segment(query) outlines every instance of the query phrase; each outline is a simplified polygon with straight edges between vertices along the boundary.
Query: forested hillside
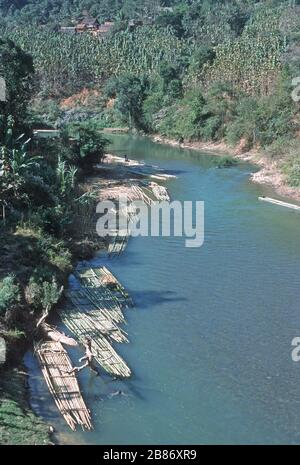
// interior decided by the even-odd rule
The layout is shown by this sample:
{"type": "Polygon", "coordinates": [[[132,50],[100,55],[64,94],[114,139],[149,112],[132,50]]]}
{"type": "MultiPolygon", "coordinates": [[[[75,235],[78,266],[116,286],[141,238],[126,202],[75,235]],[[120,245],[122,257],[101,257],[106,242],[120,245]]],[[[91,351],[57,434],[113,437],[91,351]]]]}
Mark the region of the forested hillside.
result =
{"type": "MultiPolygon", "coordinates": [[[[288,184],[300,185],[297,139],[299,127],[299,103],[292,98],[293,82],[300,74],[300,2],[293,0],[230,0],[160,0],[153,1],[139,0],[64,0],[30,1],[22,0],[13,2],[1,1],[0,6],[3,14],[1,30],[3,34],[33,56],[35,71],[34,85],[36,98],[34,104],[35,115],[39,113],[39,105],[48,110],[47,123],[62,124],[65,117],[61,100],[86,90],[93,91],[92,110],[89,114],[101,126],[128,125],[147,132],[156,132],[175,139],[222,141],[235,145],[239,144],[243,150],[252,148],[267,149],[270,157],[283,158],[282,169],[286,171],[288,184]],[[69,35],[59,32],[59,26],[71,25],[88,16],[93,16],[101,22],[108,20],[115,22],[113,28],[105,38],[93,37],[90,33],[69,35]],[[140,19],[138,27],[130,28],[128,22],[133,19],[140,19]]],[[[77,118],[73,111],[72,118],[77,118]]]]}
{"type": "Polygon", "coordinates": [[[157,16],[159,13],[159,7],[168,7],[183,3],[177,0],[166,0],[164,1],[156,0],[63,0],[1,0],[0,5],[0,9],[3,15],[11,21],[13,21],[17,24],[28,24],[28,22],[32,24],[54,24],[60,21],[71,21],[80,18],[85,11],[91,15],[97,16],[100,20],[122,18],[132,18],[150,16],[157,16]]]}

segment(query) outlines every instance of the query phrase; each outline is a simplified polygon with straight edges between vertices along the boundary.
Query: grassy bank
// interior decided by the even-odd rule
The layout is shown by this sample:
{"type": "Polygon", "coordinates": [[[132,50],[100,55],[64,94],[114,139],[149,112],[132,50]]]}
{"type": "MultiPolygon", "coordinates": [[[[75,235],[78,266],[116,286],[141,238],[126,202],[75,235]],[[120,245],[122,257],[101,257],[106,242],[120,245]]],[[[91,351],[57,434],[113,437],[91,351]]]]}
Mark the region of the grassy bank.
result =
{"type": "Polygon", "coordinates": [[[27,400],[26,381],[26,377],[16,369],[7,371],[1,371],[0,382],[0,444],[19,445],[45,445],[50,443],[49,427],[34,414],[29,407],[27,400]]]}

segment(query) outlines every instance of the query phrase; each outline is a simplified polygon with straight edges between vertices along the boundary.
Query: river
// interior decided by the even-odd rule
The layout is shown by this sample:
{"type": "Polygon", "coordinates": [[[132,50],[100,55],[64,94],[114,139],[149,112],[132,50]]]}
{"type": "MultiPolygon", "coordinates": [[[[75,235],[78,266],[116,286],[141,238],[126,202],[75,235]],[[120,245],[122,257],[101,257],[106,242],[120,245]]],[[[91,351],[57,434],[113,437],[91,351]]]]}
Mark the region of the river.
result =
{"type": "MultiPolygon", "coordinates": [[[[102,256],[97,257],[90,263],[105,263],[131,293],[136,305],[126,313],[128,323],[126,327],[131,343],[117,347],[135,373],[131,380],[122,382],[96,377],[88,371],[80,372],[79,379],[86,402],[93,413],[94,431],[87,433],[69,431],[51,399],[35,360],[29,352],[24,358],[30,375],[30,396],[33,409],[55,427],[57,439],[66,444],[289,444],[300,443],[300,363],[293,362],[291,356],[291,340],[300,333],[300,213],[258,201],[258,196],[270,193],[267,188],[250,183],[249,176],[254,167],[244,163],[229,169],[215,169],[215,156],[157,144],[146,138],[112,135],[112,152],[158,165],[177,175],[176,179],[168,180],[167,186],[173,200],[203,200],[205,204],[205,242],[201,248],[186,248],[184,238],[132,238],[122,257],[109,260],[102,256]],[[121,388],[125,395],[112,397],[111,393],[121,388]]],[[[75,364],[82,353],[74,348],[70,353],[75,364]]]]}

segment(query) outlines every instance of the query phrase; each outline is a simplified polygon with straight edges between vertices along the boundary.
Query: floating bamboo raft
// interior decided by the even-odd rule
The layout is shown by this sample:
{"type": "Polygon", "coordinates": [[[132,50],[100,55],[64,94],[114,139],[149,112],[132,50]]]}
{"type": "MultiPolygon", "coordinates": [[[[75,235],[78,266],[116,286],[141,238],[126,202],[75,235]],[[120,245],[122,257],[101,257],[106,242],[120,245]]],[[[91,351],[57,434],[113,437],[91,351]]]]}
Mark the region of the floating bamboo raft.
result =
{"type": "Polygon", "coordinates": [[[95,309],[100,310],[103,314],[108,319],[116,323],[124,323],[125,321],[121,306],[118,302],[112,295],[110,291],[104,287],[99,288],[87,287],[82,287],[82,288],[69,291],[65,291],[65,296],[72,302],[74,306],[84,311],[89,311],[95,309]]]}
{"type": "MultiPolygon", "coordinates": [[[[125,335],[125,332],[121,330],[111,318],[109,312],[91,307],[91,303],[86,298],[81,295],[76,296],[76,290],[71,293],[68,293],[71,306],[69,303],[60,311],[60,315],[63,321],[69,317],[77,318],[80,316],[86,321],[88,326],[92,328],[93,332],[100,332],[114,341],[120,343],[127,343],[128,341],[125,335]]],[[[91,333],[84,335],[92,337],[91,333]]]]}
{"type": "Polygon", "coordinates": [[[271,198],[267,197],[259,197],[259,200],[270,203],[278,205],[284,207],[300,211],[300,206],[298,206],[298,205],[285,202],[271,198]]]}
{"type": "Polygon", "coordinates": [[[113,274],[104,266],[99,268],[91,268],[81,271],[77,272],[76,274],[84,288],[96,288],[105,286],[107,290],[110,294],[118,303],[120,307],[124,307],[133,306],[133,302],[129,294],[126,290],[113,274]]]}
{"type": "Polygon", "coordinates": [[[66,310],[62,309],[60,313],[63,322],[79,341],[83,342],[86,337],[88,336],[92,338],[92,349],[95,359],[104,370],[109,374],[115,377],[127,378],[131,376],[131,371],[125,362],[116,352],[103,334],[95,328],[95,323],[91,318],[87,318],[85,314],[71,309],[66,310]]]}
{"type": "MultiPolygon", "coordinates": [[[[111,239],[108,246],[108,255],[110,256],[121,255],[126,248],[129,240],[130,234],[130,223],[134,223],[138,221],[138,215],[136,214],[136,210],[133,204],[131,203],[124,209],[119,211],[119,218],[123,215],[123,224],[126,223],[126,229],[119,229],[110,231],[111,239]]],[[[153,200],[146,192],[146,188],[142,188],[135,184],[131,184],[129,187],[129,194],[126,194],[129,202],[140,201],[144,202],[148,206],[152,205],[153,200]]],[[[148,188],[148,192],[153,195],[153,194],[148,188]]]]}
{"type": "Polygon", "coordinates": [[[78,424],[84,429],[90,430],[92,427],[90,413],[86,406],[82,397],[75,373],[69,374],[68,372],[73,369],[71,362],[66,352],[60,342],[44,342],[35,345],[35,349],[42,371],[44,378],[57,406],[70,428],[75,431],[78,424]]]}

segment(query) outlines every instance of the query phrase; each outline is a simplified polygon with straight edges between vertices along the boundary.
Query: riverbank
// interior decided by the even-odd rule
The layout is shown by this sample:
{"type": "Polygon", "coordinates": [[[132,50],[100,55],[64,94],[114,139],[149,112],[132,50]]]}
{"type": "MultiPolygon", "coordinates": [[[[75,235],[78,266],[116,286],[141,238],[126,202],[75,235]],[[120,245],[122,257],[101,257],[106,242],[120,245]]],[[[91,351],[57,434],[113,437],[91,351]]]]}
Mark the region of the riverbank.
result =
{"type": "MultiPolygon", "coordinates": [[[[34,315],[30,313],[29,308],[25,311],[30,316],[24,316],[24,321],[21,323],[24,330],[6,330],[1,321],[1,334],[5,335],[7,348],[6,363],[0,367],[0,445],[49,445],[53,444],[52,432],[52,424],[46,422],[35,414],[30,405],[28,386],[28,376],[23,364],[23,358],[27,350],[31,348],[34,339],[33,335],[36,330],[36,319],[34,315]]],[[[101,250],[101,245],[100,240],[97,244],[90,241],[83,240],[79,242],[74,241],[72,248],[72,263],[74,268],[78,260],[89,259],[93,256],[95,252],[101,250]]],[[[59,285],[64,286],[72,269],[68,267],[64,273],[58,270],[52,274],[53,279],[56,279],[59,285]]],[[[19,259],[12,260],[10,271],[20,270],[26,275],[28,270],[20,255],[19,259]]],[[[35,243],[30,253],[38,255],[38,249],[35,243]]]]}
{"type": "Polygon", "coordinates": [[[12,306],[0,319],[0,333],[6,343],[6,359],[4,364],[0,366],[0,444],[22,444],[26,445],[51,444],[51,425],[38,418],[32,410],[29,401],[28,378],[23,365],[23,358],[25,353],[32,345],[34,337],[37,333],[37,323],[41,316],[35,305],[30,305],[36,294],[37,304],[41,304],[42,297],[36,287],[32,287],[29,278],[42,264],[47,270],[52,281],[56,285],[51,287],[50,291],[56,293],[56,290],[67,284],[68,276],[79,260],[89,259],[104,246],[100,239],[94,240],[85,237],[83,228],[77,228],[76,235],[63,242],[36,229],[24,225],[14,230],[8,227],[2,228],[0,242],[2,253],[0,263],[0,277],[11,276],[16,277],[20,291],[22,294],[18,303],[12,306]]]}
{"type": "MultiPolygon", "coordinates": [[[[94,194],[93,206],[73,219],[76,226],[76,235],[68,240],[68,249],[71,253],[72,269],[68,267],[65,274],[57,278],[59,285],[65,285],[70,274],[79,261],[90,259],[94,254],[102,249],[109,250],[110,246],[112,253],[116,244],[112,241],[105,241],[97,236],[95,225],[96,219],[94,214],[97,202],[106,199],[117,201],[120,194],[127,195],[130,200],[146,200],[151,203],[150,195],[157,199],[168,196],[166,190],[150,179],[154,177],[162,181],[166,179],[157,168],[138,161],[126,159],[107,153],[102,164],[94,166],[93,175],[83,180],[81,187],[83,192],[94,194]],[[144,193],[141,187],[147,190],[144,193]],[[148,183],[148,189],[145,188],[148,183]]],[[[9,444],[16,427],[13,420],[4,427],[3,435],[9,444]]],[[[36,321],[32,319],[26,330],[27,346],[31,343],[32,336],[36,321]]],[[[25,386],[22,392],[20,388],[20,403],[24,404],[29,411],[25,386]]],[[[47,443],[45,439],[41,440],[33,435],[31,442],[29,437],[24,440],[28,444],[47,443]]],[[[14,363],[19,363],[24,353],[23,349],[14,356],[14,363]]],[[[1,393],[0,400],[5,401],[5,396],[9,393],[7,384],[1,393]]],[[[50,427],[41,421],[41,426],[48,433],[50,427]]],[[[6,373],[8,377],[13,372],[9,364],[6,373]]],[[[12,265],[12,270],[18,267],[18,262],[14,261],[12,265]]],[[[28,421],[36,419],[35,414],[31,418],[27,417],[28,421]]],[[[35,425],[27,425],[27,429],[33,429],[35,425]]],[[[16,441],[22,443],[20,439],[16,435],[16,441]]],[[[48,444],[50,439],[48,435],[48,444]]]]}
{"type": "Polygon", "coordinates": [[[205,142],[201,141],[187,142],[181,142],[156,134],[151,136],[152,140],[157,143],[170,145],[170,146],[207,152],[215,155],[222,156],[230,154],[237,159],[245,161],[260,167],[259,171],[251,174],[251,180],[256,183],[268,185],[274,189],[278,195],[299,201],[300,201],[300,189],[288,186],[286,182],[285,175],[282,173],[278,162],[270,159],[261,151],[254,149],[245,152],[240,146],[234,148],[223,142],[205,142]]]}

